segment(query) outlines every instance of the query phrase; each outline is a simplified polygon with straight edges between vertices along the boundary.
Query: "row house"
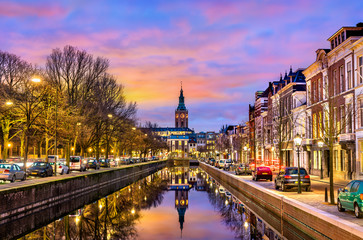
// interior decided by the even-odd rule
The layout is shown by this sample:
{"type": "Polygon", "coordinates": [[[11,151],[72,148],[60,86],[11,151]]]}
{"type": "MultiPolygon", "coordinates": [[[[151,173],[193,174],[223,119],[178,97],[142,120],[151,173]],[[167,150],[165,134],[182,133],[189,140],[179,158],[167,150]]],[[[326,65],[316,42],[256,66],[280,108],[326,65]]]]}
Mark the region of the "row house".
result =
{"type": "Polygon", "coordinates": [[[236,162],[241,162],[243,159],[243,154],[245,153],[242,147],[246,145],[242,144],[247,140],[246,131],[246,126],[240,125],[225,125],[227,126],[223,126],[218,135],[217,140],[217,149],[220,153],[221,158],[227,158],[231,159],[236,162]],[[244,139],[242,138],[245,137],[244,139]]]}
{"type": "MultiPolygon", "coordinates": [[[[274,164],[280,155],[284,165],[290,166],[293,165],[293,144],[292,146],[293,135],[292,131],[296,123],[293,110],[306,103],[305,94],[306,89],[305,84],[305,78],[302,73],[303,69],[298,69],[293,72],[291,67],[289,73],[286,72],[283,78],[281,74],[279,81],[270,82],[267,89],[261,92],[256,92],[255,99],[255,105],[249,108],[249,120],[246,124],[249,126],[250,134],[249,144],[250,150],[250,162],[262,163],[268,165],[274,164]]],[[[302,119],[296,118],[300,121],[302,119]]]]}
{"type": "Polygon", "coordinates": [[[329,38],[330,49],[316,49],[316,60],[308,68],[292,71],[291,66],[289,73],[285,72],[284,76],[280,75],[280,79],[269,83],[268,88],[263,92],[256,92],[254,105],[249,105],[249,119],[246,125],[246,131],[242,138],[243,149],[249,156],[249,162],[271,164],[275,160],[280,159],[285,166],[297,166],[297,149],[293,141],[294,137],[299,133],[303,139],[299,157],[301,166],[307,169],[310,174],[328,177],[330,172],[334,173],[334,178],[343,179],[363,179],[363,22],[353,27],[342,27],[329,38]]]}
{"type": "Polygon", "coordinates": [[[196,134],[196,139],[197,149],[200,154],[200,156],[205,157],[211,157],[215,156],[216,146],[216,133],[211,131],[207,131],[209,132],[200,132],[196,134]]]}
{"type": "Polygon", "coordinates": [[[320,49],[316,50],[316,60],[303,72],[306,77],[307,87],[306,126],[307,124],[304,148],[308,151],[312,161],[308,167],[313,174],[320,175],[325,177],[329,176],[330,169],[332,168],[334,177],[344,179],[362,178],[363,174],[363,168],[361,162],[362,158],[360,152],[363,134],[361,134],[363,127],[362,115],[360,109],[363,97],[362,91],[363,87],[362,73],[363,57],[363,24],[361,23],[354,27],[342,27],[328,39],[331,45],[331,49],[320,49]],[[331,141],[333,148],[328,148],[331,141]],[[324,143],[319,146],[318,142],[324,143]]]}
{"type": "Polygon", "coordinates": [[[273,94],[271,95],[272,113],[272,140],[274,149],[273,154],[277,156],[282,160],[282,164],[286,166],[294,166],[294,152],[293,139],[294,137],[294,129],[299,126],[300,122],[300,116],[295,116],[299,112],[293,111],[306,103],[305,95],[306,87],[305,77],[302,73],[304,69],[298,69],[293,72],[291,67],[288,75],[286,72],[284,78],[280,77],[280,81],[273,82],[273,94]]]}

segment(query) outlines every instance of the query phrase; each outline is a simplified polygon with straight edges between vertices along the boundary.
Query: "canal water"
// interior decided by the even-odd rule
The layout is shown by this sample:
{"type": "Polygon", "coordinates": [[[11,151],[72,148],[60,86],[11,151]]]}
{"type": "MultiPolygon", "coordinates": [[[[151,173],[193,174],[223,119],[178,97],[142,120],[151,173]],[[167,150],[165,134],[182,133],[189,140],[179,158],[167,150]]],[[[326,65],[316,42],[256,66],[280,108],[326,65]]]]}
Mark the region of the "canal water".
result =
{"type": "Polygon", "coordinates": [[[269,227],[266,223],[247,208],[244,204],[231,194],[221,185],[198,167],[168,167],[139,181],[85,206],[41,228],[22,237],[21,239],[224,239],[280,239],[279,235],[269,227]]]}

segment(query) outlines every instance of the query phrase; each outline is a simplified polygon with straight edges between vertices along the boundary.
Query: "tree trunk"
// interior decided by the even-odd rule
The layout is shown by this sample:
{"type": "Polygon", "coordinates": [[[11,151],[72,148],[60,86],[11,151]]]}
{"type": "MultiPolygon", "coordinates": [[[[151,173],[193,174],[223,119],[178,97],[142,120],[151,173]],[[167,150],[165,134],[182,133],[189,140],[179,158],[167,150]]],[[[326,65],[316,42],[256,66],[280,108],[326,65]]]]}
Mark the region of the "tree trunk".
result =
{"type": "Polygon", "coordinates": [[[29,139],[28,138],[27,133],[25,133],[25,142],[24,140],[25,144],[24,157],[24,161],[23,159],[24,165],[23,170],[26,171],[26,167],[28,166],[26,166],[28,155],[28,143],[29,139]]]}
{"type": "Polygon", "coordinates": [[[20,155],[21,157],[25,157],[24,151],[25,143],[25,135],[24,130],[20,138],[21,145],[20,148],[20,155]]]}
{"type": "Polygon", "coordinates": [[[330,202],[331,204],[335,204],[334,193],[334,184],[333,179],[334,181],[333,174],[334,169],[333,166],[333,146],[334,145],[330,144],[329,149],[329,165],[330,165],[329,169],[330,173],[329,174],[330,192],[330,202]]]}
{"type": "Polygon", "coordinates": [[[10,125],[10,121],[7,119],[3,119],[2,129],[3,135],[3,144],[4,142],[2,158],[4,159],[8,158],[8,149],[9,139],[10,125]]]}

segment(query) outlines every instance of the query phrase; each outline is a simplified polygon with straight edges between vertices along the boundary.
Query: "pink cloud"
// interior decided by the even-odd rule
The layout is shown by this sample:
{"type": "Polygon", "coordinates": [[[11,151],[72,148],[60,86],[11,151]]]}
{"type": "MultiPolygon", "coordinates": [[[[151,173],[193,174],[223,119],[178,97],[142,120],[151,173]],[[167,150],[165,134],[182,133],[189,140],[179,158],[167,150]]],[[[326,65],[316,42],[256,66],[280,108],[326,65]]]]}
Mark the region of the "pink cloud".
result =
{"type": "Polygon", "coordinates": [[[53,2],[48,2],[47,4],[23,3],[16,3],[8,1],[2,1],[4,2],[0,2],[0,16],[13,17],[37,16],[40,17],[56,17],[63,16],[67,14],[67,10],[64,8],[58,5],[53,2]]]}

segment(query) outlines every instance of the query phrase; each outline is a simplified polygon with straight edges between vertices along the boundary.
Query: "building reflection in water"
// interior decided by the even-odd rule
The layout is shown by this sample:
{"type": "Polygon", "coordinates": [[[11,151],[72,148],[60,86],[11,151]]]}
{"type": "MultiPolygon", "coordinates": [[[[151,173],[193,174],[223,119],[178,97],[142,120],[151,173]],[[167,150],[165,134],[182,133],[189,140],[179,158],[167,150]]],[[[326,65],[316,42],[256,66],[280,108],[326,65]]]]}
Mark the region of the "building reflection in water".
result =
{"type": "MultiPolygon", "coordinates": [[[[209,202],[213,209],[218,212],[222,219],[223,223],[236,239],[279,239],[279,236],[272,231],[267,225],[221,185],[207,174],[198,168],[191,168],[190,167],[176,167],[166,168],[152,175],[116,192],[87,205],[76,211],[27,235],[22,239],[138,239],[138,234],[137,225],[140,221],[141,211],[152,208],[157,208],[162,202],[165,195],[164,191],[174,191],[174,206],[177,214],[181,236],[182,237],[183,230],[187,217],[187,210],[190,204],[195,204],[196,208],[192,211],[198,211],[198,206],[203,206],[208,203],[202,202],[189,203],[189,195],[195,193],[192,191],[203,191],[207,194],[209,202]]],[[[175,224],[177,223],[163,223],[161,219],[151,219],[164,224],[175,224]]],[[[203,225],[203,222],[198,222],[199,225],[203,225]]]]}

